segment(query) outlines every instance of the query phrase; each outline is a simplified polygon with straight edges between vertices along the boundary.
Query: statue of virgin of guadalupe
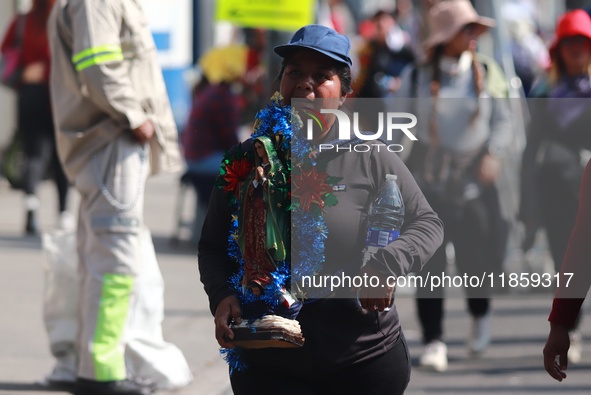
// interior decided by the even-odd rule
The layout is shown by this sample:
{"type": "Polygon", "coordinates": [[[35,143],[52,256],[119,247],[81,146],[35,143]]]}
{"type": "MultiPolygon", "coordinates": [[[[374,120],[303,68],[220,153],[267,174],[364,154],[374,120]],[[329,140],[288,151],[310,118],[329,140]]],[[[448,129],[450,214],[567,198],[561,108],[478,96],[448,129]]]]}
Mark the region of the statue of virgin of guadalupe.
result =
{"type": "Polygon", "coordinates": [[[290,247],[290,220],[288,208],[289,200],[286,176],[283,165],[270,138],[262,136],[254,139],[255,161],[255,166],[244,182],[240,191],[238,216],[239,220],[238,242],[245,263],[242,284],[243,288],[247,293],[249,288],[253,294],[260,296],[273,280],[271,273],[277,269],[279,264],[289,261],[290,247]]]}
{"type": "Polygon", "coordinates": [[[234,333],[233,343],[242,348],[299,347],[305,343],[300,325],[296,318],[302,306],[302,302],[293,297],[290,289],[291,247],[291,203],[289,177],[290,148],[284,148],[284,136],[278,134],[270,137],[266,136],[253,137],[254,167],[241,183],[237,194],[238,200],[237,220],[238,224],[236,239],[241,254],[242,268],[239,286],[242,297],[241,310],[242,322],[231,326],[234,333]]]}

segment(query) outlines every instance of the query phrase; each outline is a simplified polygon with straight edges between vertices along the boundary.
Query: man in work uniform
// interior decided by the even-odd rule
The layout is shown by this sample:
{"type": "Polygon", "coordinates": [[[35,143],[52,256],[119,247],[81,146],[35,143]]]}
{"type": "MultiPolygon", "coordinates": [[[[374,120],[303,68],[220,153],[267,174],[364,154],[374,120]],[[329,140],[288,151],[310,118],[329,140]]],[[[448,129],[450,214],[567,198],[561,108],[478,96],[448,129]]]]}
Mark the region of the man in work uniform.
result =
{"type": "Polygon", "coordinates": [[[162,278],[157,265],[150,234],[143,222],[144,186],[148,175],[163,171],[178,170],[181,165],[177,132],[157,56],[156,48],[139,0],[58,0],[49,21],[49,34],[52,57],[51,72],[51,89],[59,155],[67,175],[81,195],[77,237],[79,265],[78,352],[77,385],[79,394],[150,394],[156,387],[169,389],[186,385],[192,377],[184,357],[177,347],[162,340],[161,325],[163,314],[162,293],[138,292],[142,278],[148,271],[161,284],[162,278]],[[129,378],[133,375],[152,379],[152,385],[129,378]],[[141,309],[150,309],[149,315],[141,309]]]}

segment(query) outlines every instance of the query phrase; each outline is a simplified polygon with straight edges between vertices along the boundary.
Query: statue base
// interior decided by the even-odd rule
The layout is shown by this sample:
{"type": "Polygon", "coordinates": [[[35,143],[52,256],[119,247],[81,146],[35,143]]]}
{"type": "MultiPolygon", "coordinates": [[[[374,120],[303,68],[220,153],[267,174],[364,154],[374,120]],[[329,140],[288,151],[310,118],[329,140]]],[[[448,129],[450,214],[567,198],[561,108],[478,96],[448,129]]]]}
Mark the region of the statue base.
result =
{"type": "Polygon", "coordinates": [[[300,326],[297,320],[293,320],[278,316],[269,315],[251,322],[244,321],[240,324],[230,326],[234,334],[234,338],[232,341],[236,346],[247,349],[274,348],[298,348],[303,346],[305,340],[302,335],[300,326]]]}

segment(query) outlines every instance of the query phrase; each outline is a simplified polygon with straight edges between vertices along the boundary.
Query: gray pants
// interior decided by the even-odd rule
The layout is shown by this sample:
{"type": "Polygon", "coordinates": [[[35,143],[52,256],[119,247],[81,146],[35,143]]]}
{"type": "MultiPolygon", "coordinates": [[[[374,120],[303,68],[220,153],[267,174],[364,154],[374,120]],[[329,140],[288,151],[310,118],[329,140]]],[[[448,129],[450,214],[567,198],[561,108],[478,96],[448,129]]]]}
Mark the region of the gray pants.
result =
{"type": "Polygon", "coordinates": [[[143,222],[144,186],[150,171],[148,148],[144,149],[127,135],[123,135],[115,141],[97,152],[76,177],[75,186],[81,195],[77,240],[79,261],[78,350],[79,363],[78,377],[101,381],[123,380],[131,373],[156,380],[166,378],[169,383],[162,383],[165,388],[186,385],[192,378],[183,354],[174,345],[163,342],[161,326],[163,315],[163,280],[158,267],[150,234],[143,222]],[[163,370],[167,365],[176,372],[162,372],[157,365],[164,361],[163,370]]]}

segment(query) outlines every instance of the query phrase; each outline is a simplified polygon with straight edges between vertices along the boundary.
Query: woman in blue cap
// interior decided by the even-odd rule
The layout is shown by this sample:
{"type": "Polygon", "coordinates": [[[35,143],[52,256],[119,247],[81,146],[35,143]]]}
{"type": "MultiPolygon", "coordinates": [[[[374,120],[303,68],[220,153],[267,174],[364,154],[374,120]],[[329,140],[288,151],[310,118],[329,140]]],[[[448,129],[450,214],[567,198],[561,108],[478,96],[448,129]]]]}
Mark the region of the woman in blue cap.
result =
{"type": "MultiPolygon", "coordinates": [[[[329,295],[320,288],[312,301],[311,294],[304,295],[302,308],[297,317],[305,340],[302,348],[241,349],[241,358],[246,366],[245,370],[234,369],[230,377],[235,394],[272,394],[283,393],[306,394],[403,394],[410,379],[410,358],[393,299],[394,283],[385,281],[404,275],[414,268],[422,267],[442,242],[443,230],[442,223],[429,205],[403,162],[375,141],[364,141],[369,148],[366,153],[349,149],[355,141],[340,141],[334,117],[325,116],[313,133],[312,144],[329,144],[343,149],[316,153],[314,167],[308,174],[328,174],[334,178],[329,192],[323,191],[319,196],[333,194],[338,203],[317,202],[326,231],[323,247],[323,264],[316,275],[321,276],[375,277],[383,286],[362,288],[356,297],[352,289],[343,287],[329,295]],[[405,203],[405,217],[400,236],[377,253],[366,265],[362,266],[362,252],[365,241],[368,206],[387,174],[395,174],[405,203]]],[[[275,51],[283,60],[279,77],[282,106],[292,105],[301,108],[301,100],[309,104],[310,113],[320,103],[323,109],[340,109],[351,89],[350,39],[329,28],[318,25],[308,25],[297,31],[288,44],[276,47],[275,51]]],[[[215,320],[217,342],[225,349],[233,349],[234,334],[229,323],[241,321],[243,313],[238,295],[227,280],[238,268],[228,256],[232,209],[227,203],[231,188],[218,188],[213,191],[199,246],[199,269],[215,320]]],[[[300,210],[304,210],[314,198],[304,199],[303,175],[298,181],[292,172],[291,196],[300,198],[300,210]]],[[[231,152],[246,152],[252,149],[252,140],[234,148],[231,152]]],[[[294,136],[291,141],[291,158],[298,156],[299,145],[294,136]]],[[[320,184],[307,184],[312,190],[320,184]]],[[[292,212],[293,224],[296,214],[292,212]]]]}

